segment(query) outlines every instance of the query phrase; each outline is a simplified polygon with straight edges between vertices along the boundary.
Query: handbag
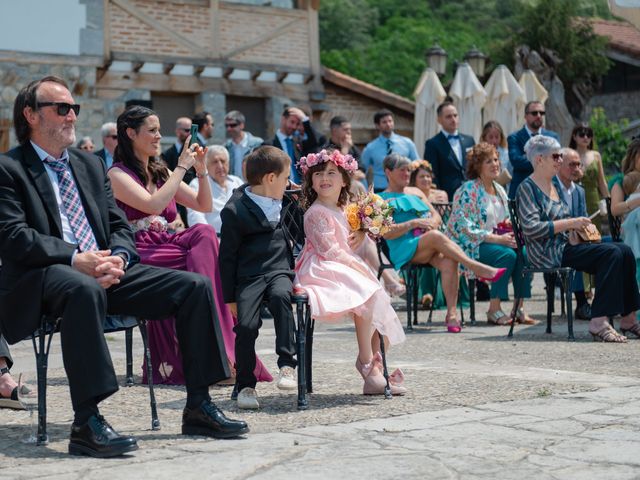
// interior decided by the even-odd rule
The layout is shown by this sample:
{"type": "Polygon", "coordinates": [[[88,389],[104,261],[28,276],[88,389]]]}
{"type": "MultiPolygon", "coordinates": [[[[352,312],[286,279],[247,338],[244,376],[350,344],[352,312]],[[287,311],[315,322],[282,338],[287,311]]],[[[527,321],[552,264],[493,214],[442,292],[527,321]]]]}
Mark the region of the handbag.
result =
{"type": "Polygon", "coordinates": [[[602,239],[601,235],[594,224],[589,224],[581,229],[575,230],[580,243],[601,243],[602,239]]]}

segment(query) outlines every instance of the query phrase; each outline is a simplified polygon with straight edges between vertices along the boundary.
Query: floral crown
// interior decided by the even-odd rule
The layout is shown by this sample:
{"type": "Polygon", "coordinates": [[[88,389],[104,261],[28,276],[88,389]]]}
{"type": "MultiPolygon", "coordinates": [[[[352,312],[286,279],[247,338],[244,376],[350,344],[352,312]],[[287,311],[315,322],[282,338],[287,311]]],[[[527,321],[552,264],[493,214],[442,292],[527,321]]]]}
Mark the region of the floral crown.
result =
{"type": "Polygon", "coordinates": [[[412,162],[411,163],[409,167],[411,171],[414,171],[420,168],[424,168],[430,171],[432,171],[432,167],[430,163],[426,160],[416,160],[412,162]]]}
{"type": "Polygon", "coordinates": [[[358,167],[357,161],[350,155],[343,155],[339,150],[334,150],[330,153],[323,149],[319,153],[315,153],[308,154],[306,157],[302,157],[298,163],[298,166],[304,175],[312,167],[319,164],[327,162],[333,162],[336,166],[341,167],[349,173],[354,172],[358,167]]]}

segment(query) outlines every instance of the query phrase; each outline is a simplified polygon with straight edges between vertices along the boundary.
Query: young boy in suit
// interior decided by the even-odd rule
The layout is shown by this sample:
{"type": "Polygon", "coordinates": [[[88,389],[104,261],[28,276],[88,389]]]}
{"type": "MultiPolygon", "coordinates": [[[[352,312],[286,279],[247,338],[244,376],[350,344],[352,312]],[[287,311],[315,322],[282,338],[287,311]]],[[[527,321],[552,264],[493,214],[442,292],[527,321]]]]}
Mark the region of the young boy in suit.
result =
{"type": "Polygon", "coordinates": [[[293,270],[293,258],[291,249],[285,238],[280,216],[283,198],[290,172],[290,159],[284,151],[272,146],[264,146],[257,149],[246,158],[246,176],[248,184],[237,189],[227,203],[221,213],[222,227],[219,260],[224,300],[239,321],[234,328],[235,334],[237,404],[239,408],[258,409],[259,403],[255,389],[256,379],[253,373],[256,362],[255,344],[262,322],[260,318],[261,304],[265,302],[274,319],[279,372],[277,387],[281,389],[292,390],[297,388],[295,373],[296,362],[295,358],[294,321],[290,297],[292,290],[293,270]]]}

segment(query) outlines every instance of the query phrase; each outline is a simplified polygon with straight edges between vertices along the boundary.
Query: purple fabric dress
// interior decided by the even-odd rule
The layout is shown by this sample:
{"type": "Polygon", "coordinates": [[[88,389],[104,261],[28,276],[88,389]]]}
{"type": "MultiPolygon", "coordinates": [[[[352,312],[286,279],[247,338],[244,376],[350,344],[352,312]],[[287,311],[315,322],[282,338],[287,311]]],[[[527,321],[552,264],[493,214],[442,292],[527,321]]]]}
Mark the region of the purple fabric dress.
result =
{"type": "MultiPolygon", "coordinates": [[[[216,310],[215,314],[219,321],[231,370],[235,373],[235,347],[235,336],[233,329],[236,322],[223,300],[221,282],[218,266],[218,257],[219,243],[214,229],[210,225],[198,224],[178,233],[173,233],[134,226],[136,245],[142,264],[189,271],[198,273],[208,277],[212,284],[216,310]]],[[[154,384],[164,384],[181,385],[185,383],[181,357],[175,327],[175,317],[170,317],[162,320],[147,322],[154,384]]],[[[128,220],[132,223],[144,224],[139,220],[162,216],[170,224],[177,216],[176,201],[172,200],[159,216],[151,216],[116,200],[117,204],[125,213],[128,220]]],[[[259,359],[258,359],[254,373],[258,381],[273,381],[272,377],[259,359]]],[[[116,167],[129,174],[139,185],[144,186],[135,173],[121,163],[115,163],[112,168],[116,167]]],[[[146,382],[146,369],[143,368],[143,382],[146,382]]]]}

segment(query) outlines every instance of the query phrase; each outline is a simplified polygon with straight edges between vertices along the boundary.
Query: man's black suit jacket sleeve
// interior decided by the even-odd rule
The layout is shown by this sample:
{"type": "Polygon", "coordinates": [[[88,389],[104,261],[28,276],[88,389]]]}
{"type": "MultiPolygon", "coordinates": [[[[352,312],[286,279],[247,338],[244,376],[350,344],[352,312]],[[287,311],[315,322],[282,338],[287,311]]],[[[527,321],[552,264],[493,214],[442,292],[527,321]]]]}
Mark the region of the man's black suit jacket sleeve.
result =
{"type": "Polygon", "coordinates": [[[236,303],[236,294],[238,263],[238,259],[242,238],[241,230],[242,230],[241,222],[239,221],[237,209],[238,194],[234,193],[232,197],[221,211],[221,220],[222,224],[220,238],[221,238],[218,259],[223,293],[224,303],[236,303]]]}

